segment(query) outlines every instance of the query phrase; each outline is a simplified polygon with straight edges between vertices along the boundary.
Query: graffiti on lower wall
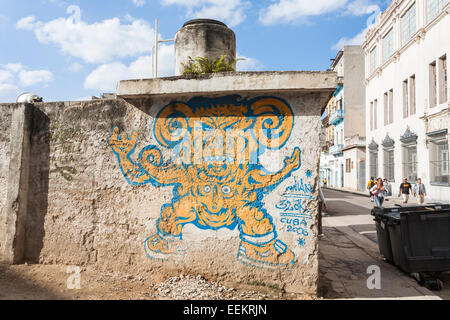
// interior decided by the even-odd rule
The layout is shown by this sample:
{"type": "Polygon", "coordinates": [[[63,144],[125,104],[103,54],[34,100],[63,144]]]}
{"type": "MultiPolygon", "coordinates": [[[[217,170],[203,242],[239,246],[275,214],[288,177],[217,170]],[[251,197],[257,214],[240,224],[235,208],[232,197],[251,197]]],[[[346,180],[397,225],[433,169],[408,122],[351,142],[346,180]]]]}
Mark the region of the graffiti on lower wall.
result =
{"type": "MultiPolygon", "coordinates": [[[[299,181],[297,177],[293,178],[293,183],[287,186],[279,202],[275,205],[275,209],[279,212],[281,218],[280,221],[285,232],[294,233],[298,235],[298,245],[302,247],[306,245],[307,239],[310,234],[308,230],[308,222],[312,220],[312,216],[311,211],[306,202],[310,200],[314,200],[312,185],[304,182],[302,178],[299,181]]],[[[306,178],[311,178],[313,173],[309,170],[306,170],[306,178]]]]}
{"type": "MultiPolygon", "coordinates": [[[[238,229],[240,234],[240,242],[236,260],[254,266],[275,267],[292,266],[296,256],[278,237],[272,217],[264,207],[264,197],[301,166],[301,151],[297,146],[293,151],[292,155],[281,160],[283,166],[278,172],[268,172],[260,162],[260,156],[268,150],[278,150],[285,146],[290,137],[294,122],[292,110],[285,100],[274,97],[260,97],[249,100],[234,95],[218,98],[194,98],[187,102],[173,102],[162,108],[155,120],[153,132],[158,144],[144,147],[135,162],[130,158],[135,150],[139,133],[133,132],[129,135],[115,127],[108,141],[117,158],[124,177],[133,186],[149,184],[174,188],[171,202],[162,206],[155,232],[145,241],[145,250],[150,258],[163,259],[183,257],[186,249],[183,245],[183,225],[193,224],[199,228],[216,230],[221,228],[238,229]]],[[[291,198],[292,202],[283,202],[281,206],[298,206],[298,198],[291,198]]]]}

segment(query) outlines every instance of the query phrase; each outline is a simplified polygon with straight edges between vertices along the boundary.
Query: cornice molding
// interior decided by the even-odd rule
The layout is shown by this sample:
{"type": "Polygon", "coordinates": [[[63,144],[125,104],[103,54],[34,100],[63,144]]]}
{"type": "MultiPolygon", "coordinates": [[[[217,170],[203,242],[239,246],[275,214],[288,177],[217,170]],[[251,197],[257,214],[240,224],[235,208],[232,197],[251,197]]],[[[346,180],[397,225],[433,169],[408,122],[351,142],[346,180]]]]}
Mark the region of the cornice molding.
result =
{"type": "Polygon", "coordinates": [[[418,135],[413,132],[410,130],[409,125],[403,135],[401,135],[400,140],[403,144],[413,144],[417,143],[418,135]]]}
{"type": "Polygon", "coordinates": [[[394,147],[395,143],[395,141],[391,138],[390,138],[388,133],[386,133],[386,136],[383,140],[381,144],[382,144],[383,148],[390,148],[394,147]]]}
{"type": "Polygon", "coordinates": [[[378,147],[379,147],[377,143],[375,142],[373,138],[372,139],[372,140],[368,146],[366,147],[370,150],[369,151],[373,152],[377,152],[378,151],[378,147]]]}

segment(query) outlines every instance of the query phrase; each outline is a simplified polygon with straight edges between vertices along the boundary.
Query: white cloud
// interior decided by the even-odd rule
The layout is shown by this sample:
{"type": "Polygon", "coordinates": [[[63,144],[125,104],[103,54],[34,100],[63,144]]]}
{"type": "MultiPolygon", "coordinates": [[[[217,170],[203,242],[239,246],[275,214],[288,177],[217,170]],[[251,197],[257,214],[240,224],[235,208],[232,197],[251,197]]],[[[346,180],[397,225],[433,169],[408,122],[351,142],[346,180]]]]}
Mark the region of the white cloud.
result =
{"type": "Polygon", "coordinates": [[[346,13],[359,16],[362,15],[370,14],[376,11],[380,11],[380,10],[379,6],[371,3],[370,0],[356,0],[348,4],[346,13]]]}
{"type": "Polygon", "coordinates": [[[259,71],[263,69],[263,64],[258,60],[257,59],[238,55],[239,58],[243,58],[245,60],[239,60],[236,65],[236,70],[239,71],[259,71]]]}
{"type": "Polygon", "coordinates": [[[366,19],[366,27],[360,31],[357,35],[349,38],[345,37],[340,38],[337,43],[332,46],[332,49],[336,50],[340,50],[343,46],[348,45],[361,45],[364,41],[366,32],[372,27],[376,20],[376,17],[380,14],[380,9],[377,5],[372,5],[366,0],[357,0],[352,3],[348,7],[350,11],[352,11],[354,15],[372,14],[366,19]]]}
{"type": "Polygon", "coordinates": [[[138,7],[140,7],[144,5],[145,5],[146,1],[144,0],[132,0],[133,4],[138,7]]]}
{"type": "Polygon", "coordinates": [[[14,75],[9,71],[5,69],[0,69],[0,84],[3,83],[10,83],[14,81],[14,75]]]}
{"type": "Polygon", "coordinates": [[[0,65],[0,102],[15,101],[15,100],[23,88],[35,86],[39,84],[47,84],[53,80],[53,74],[47,70],[27,70],[27,68],[20,63],[9,63],[11,64],[0,65]]]}
{"type": "Polygon", "coordinates": [[[260,22],[266,25],[270,25],[280,23],[296,23],[307,22],[309,17],[322,15],[330,13],[335,13],[339,15],[352,15],[359,16],[369,14],[377,10],[379,11],[379,7],[372,2],[375,0],[356,0],[352,1],[346,0],[272,0],[276,2],[268,7],[261,10],[259,16],[260,22]]]}
{"type": "Polygon", "coordinates": [[[20,93],[20,89],[16,86],[11,84],[5,84],[0,82],[0,103],[7,102],[15,102],[16,99],[20,93]]]}
{"type": "MultiPolygon", "coordinates": [[[[114,91],[115,92],[117,84],[120,80],[150,78],[152,77],[152,60],[150,55],[140,57],[129,65],[128,66],[120,62],[115,62],[101,65],[89,74],[85,80],[84,87],[88,89],[95,89],[104,92],[114,91]]],[[[174,45],[162,45],[159,50],[158,58],[159,60],[158,67],[158,77],[166,76],[170,76],[174,74],[174,45]]]]}
{"type": "Polygon", "coordinates": [[[44,83],[44,84],[52,81],[53,79],[53,75],[50,71],[46,70],[41,70],[31,71],[21,70],[19,74],[19,78],[20,84],[21,85],[26,87],[35,85],[40,83],[44,83]]]}
{"type": "Polygon", "coordinates": [[[177,5],[185,7],[187,9],[186,16],[190,18],[205,18],[216,19],[224,22],[231,27],[235,26],[241,23],[246,19],[245,10],[251,6],[250,1],[240,0],[161,0],[162,5],[177,5]]]}
{"type": "Polygon", "coordinates": [[[365,28],[359,33],[355,36],[350,38],[346,37],[343,37],[339,39],[337,43],[335,43],[332,47],[332,49],[336,50],[340,50],[346,45],[361,45],[364,41],[365,34],[367,30],[367,28],[365,28]]]}
{"type": "Polygon", "coordinates": [[[277,23],[289,23],[305,21],[309,16],[315,16],[329,13],[344,7],[348,0],[277,0],[277,2],[262,10],[261,10],[259,18],[260,22],[266,25],[269,25],[277,23]]]}
{"type": "Polygon", "coordinates": [[[70,6],[66,12],[73,14],[66,18],[60,18],[46,22],[36,21],[35,17],[30,16],[22,18],[16,24],[16,28],[24,30],[33,31],[39,42],[46,44],[53,44],[57,46],[63,54],[79,58],[88,63],[107,63],[119,58],[138,56],[150,51],[154,41],[154,30],[145,20],[134,20],[127,24],[122,24],[119,18],[114,18],[90,24],[81,20],[81,11],[79,7],[75,6],[70,6]]]}

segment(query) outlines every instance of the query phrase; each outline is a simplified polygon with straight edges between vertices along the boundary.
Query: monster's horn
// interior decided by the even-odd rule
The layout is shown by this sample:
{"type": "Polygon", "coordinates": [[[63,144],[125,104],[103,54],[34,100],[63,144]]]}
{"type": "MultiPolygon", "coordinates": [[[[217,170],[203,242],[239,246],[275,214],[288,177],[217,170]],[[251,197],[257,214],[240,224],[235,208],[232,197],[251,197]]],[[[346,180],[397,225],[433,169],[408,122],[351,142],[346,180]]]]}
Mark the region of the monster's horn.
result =
{"type": "Polygon", "coordinates": [[[282,147],[289,137],[292,130],[294,119],[292,111],[289,105],[281,99],[275,98],[262,98],[253,102],[250,107],[252,112],[256,119],[254,127],[256,136],[259,144],[271,149],[276,149],[282,147]]]}
{"type": "Polygon", "coordinates": [[[156,138],[160,144],[168,148],[172,148],[176,145],[180,143],[188,132],[188,121],[193,115],[191,108],[186,104],[178,102],[174,102],[164,107],[157,116],[154,128],[154,131],[156,138]]]}

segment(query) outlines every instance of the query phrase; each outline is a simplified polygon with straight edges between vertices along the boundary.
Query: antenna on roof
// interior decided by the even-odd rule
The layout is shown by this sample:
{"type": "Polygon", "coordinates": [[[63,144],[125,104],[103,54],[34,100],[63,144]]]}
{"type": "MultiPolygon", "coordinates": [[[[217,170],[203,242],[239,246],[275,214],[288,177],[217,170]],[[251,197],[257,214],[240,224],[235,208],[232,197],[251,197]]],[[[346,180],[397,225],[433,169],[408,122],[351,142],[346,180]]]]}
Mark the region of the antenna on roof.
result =
{"type": "Polygon", "coordinates": [[[175,41],[174,40],[174,39],[163,40],[159,40],[158,37],[158,19],[156,19],[155,24],[155,43],[152,48],[152,74],[153,78],[157,78],[158,70],[158,48],[160,43],[171,42],[175,41]]]}

